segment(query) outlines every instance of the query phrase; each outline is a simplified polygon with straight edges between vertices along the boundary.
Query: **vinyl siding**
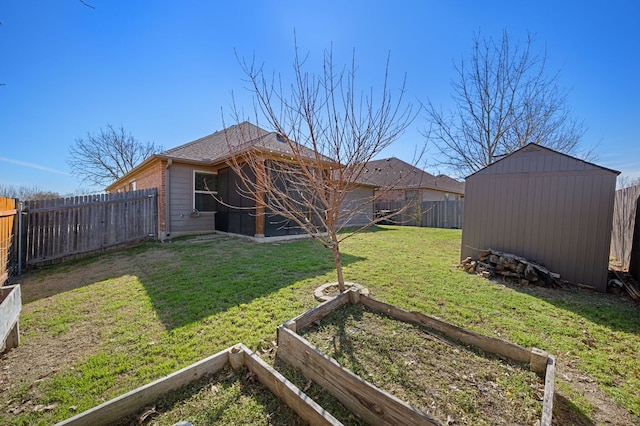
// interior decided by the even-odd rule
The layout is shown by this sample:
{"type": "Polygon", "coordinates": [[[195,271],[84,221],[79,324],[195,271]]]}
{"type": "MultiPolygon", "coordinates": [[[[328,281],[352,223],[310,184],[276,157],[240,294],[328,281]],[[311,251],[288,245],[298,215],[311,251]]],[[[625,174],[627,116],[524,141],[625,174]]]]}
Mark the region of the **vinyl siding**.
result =
{"type": "Polygon", "coordinates": [[[339,226],[364,226],[368,224],[373,220],[374,212],[373,193],[375,188],[369,187],[354,187],[347,195],[341,207],[341,212],[357,209],[354,215],[339,221],[339,226]],[[367,201],[364,205],[360,205],[363,201],[367,201]]]}
{"type": "Polygon", "coordinates": [[[192,166],[174,163],[170,169],[169,197],[170,207],[170,229],[173,236],[188,233],[204,232],[213,231],[215,224],[214,213],[206,212],[201,212],[197,218],[189,216],[194,208],[194,191],[193,174],[194,170],[210,172],[216,172],[214,168],[199,166],[192,166]]]}

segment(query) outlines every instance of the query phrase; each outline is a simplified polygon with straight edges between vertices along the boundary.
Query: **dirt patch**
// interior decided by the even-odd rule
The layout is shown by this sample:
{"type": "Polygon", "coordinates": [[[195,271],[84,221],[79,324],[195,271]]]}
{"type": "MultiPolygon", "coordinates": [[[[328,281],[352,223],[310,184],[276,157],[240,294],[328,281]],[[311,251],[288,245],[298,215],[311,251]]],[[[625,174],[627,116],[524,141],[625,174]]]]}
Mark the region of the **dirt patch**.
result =
{"type": "Polygon", "coordinates": [[[569,424],[582,426],[595,425],[608,425],[619,426],[640,425],[639,421],[617,404],[599,388],[594,380],[576,369],[573,364],[557,360],[556,367],[556,382],[565,384],[581,397],[587,400],[594,408],[592,413],[580,413],[576,411],[574,406],[569,402],[571,398],[564,395],[562,390],[557,388],[554,410],[554,424],[559,425],[569,424]]]}
{"type": "Polygon", "coordinates": [[[64,267],[55,266],[56,272],[50,272],[54,266],[37,269],[21,276],[18,281],[21,285],[23,304],[28,303],[108,279],[126,275],[143,276],[153,271],[155,265],[170,262],[176,258],[176,252],[165,250],[161,247],[151,247],[143,252],[129,255],[124,252],[113,252],[104,254],[99,257],[94,257],[72,262],[64,267]]]}
{"type": "MultiPolygon", "coordinates": [[[[9,395],[19,395],[14,399],[3,399],[0,403],[0,411],[16,414],[27,411],[46,411],[53,408],[41,405],[38,384],[59,371],[69,370],[78,362],[94,353],[111,331],[112,318],[97,318],[90,312],[83,312],[81,321],[73,321],[73,325],[61,332],[53,332],[28,325],[25,321],[21,321],[21,341],[19,346],[0,355],[0,394],[9,395]]],[[[175,257],[175,253],[153,247],[143,252],[139,252],[132,256],[121,253],[107,253],[98,258],[86,259],[70,263],[52,273],[49,267],[38,269],[19,277],[23,298],[22,317],[38,311],[46,313],[51,312],[52,296],[109,279],[126,275],[142,276],[152,271],[157,262],[169,262],[175,257]]]]}
{"type": "Polygon", "coordinates": [[[52,338],[48,335],[38,334],[24,343],[0,356],[0,394],[11,395],[18,391],[20,398],[15,400],[7,399],[0,400],[0,410],[14,414],[18,414],[25,411],[41,411],[47,409],[39,404],[40,396],[37,384],[43,380],[59,371],[68,370],[80,359],[93,352],[101,340],[100,330],[95,328],[92,324],[87,323],[81,326],[75,327],[70,331],[52,338]]]}

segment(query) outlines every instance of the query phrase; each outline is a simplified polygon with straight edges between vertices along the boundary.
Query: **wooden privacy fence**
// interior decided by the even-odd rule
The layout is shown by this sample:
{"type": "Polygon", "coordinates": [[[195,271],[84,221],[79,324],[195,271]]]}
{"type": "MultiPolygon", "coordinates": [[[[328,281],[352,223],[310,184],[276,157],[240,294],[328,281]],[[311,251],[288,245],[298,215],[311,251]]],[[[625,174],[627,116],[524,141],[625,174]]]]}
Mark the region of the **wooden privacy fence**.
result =
{"type": "Polygon", "coordinates": [[[443,228],[454,228],[461,229],[463,225],[464,200],[458,200],[456,201],[424,201],[420,203],[412,203],[405,209],[408,203],[403,201],[376,201],[375,206],[375,211],[377,215],[385,215],[395,212],[399,212],[391,217],[388,223],[411,226],[443,228]]]}
{"type": "Polygon", "coordinates": [[[628,270],[636,279],[640,279],[640,210],[638,206],[640,203],[640,185],[616,190],[614,207],[613,224],[611,242],[611,255],[621,263],[623,269],[628,270]]]}
{"type": "Polygon", "coordinates": [[[25,202],[25,239],[24,258],[27,265],[31,265],[54,261],[83,253],[87,253],[119,245],[156,237],[157,229],[157,189],[146,189],[145,190],[44,200],[38,200],[25,202]]]}
{"type": "Polygon", "coordinates": [[[15,224],[17,213],[15,199],[0,197],[0,287],[4,284],[10,274],[13,263],[14,249],[15,224]]]}

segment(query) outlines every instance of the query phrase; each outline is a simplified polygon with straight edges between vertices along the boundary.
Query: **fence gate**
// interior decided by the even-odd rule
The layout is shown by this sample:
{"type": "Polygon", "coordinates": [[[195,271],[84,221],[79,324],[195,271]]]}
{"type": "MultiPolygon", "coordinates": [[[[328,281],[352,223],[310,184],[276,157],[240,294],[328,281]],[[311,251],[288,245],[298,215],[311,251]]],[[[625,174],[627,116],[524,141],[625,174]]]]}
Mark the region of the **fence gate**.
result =
{"type": "Polygon", "coordinates": [[[83,253],[95,251],[119,245],[156,237],[157,231],[157,189],[146,189],[137,191],[73,197],[45,200],[26,201],[26,237],[25,258],[27,266],[56,260],[83,253]]]}
{"type": "Polygon", "coordinates": [[[12,267],[14,254],[13,250],[15,247],[14,241],[15,233],[15,224],[17,212],[16,207],[16,200],[9,198],[0,197],[0,286],[2,286],[8,278],[12,267]]]}

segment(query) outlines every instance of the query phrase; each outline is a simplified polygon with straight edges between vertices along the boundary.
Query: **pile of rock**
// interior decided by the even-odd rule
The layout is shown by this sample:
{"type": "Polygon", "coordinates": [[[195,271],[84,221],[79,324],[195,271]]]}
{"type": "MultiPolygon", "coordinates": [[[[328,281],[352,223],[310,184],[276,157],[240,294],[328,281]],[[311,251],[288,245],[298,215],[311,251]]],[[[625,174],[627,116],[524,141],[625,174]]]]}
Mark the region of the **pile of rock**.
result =
{"type": "Polygon", "coordinates": [[[549,286],[555,286],[559,283],[560,275],[551,272],[543,266],[524,258],[515,255],[494,250],[489,249],[479,251],[477,260],[468,257],[461,262],[460,267],[469,273],[475,273],[487,278],[497,275],[519,279],[522,284],[533,284],[549,286]]]}

